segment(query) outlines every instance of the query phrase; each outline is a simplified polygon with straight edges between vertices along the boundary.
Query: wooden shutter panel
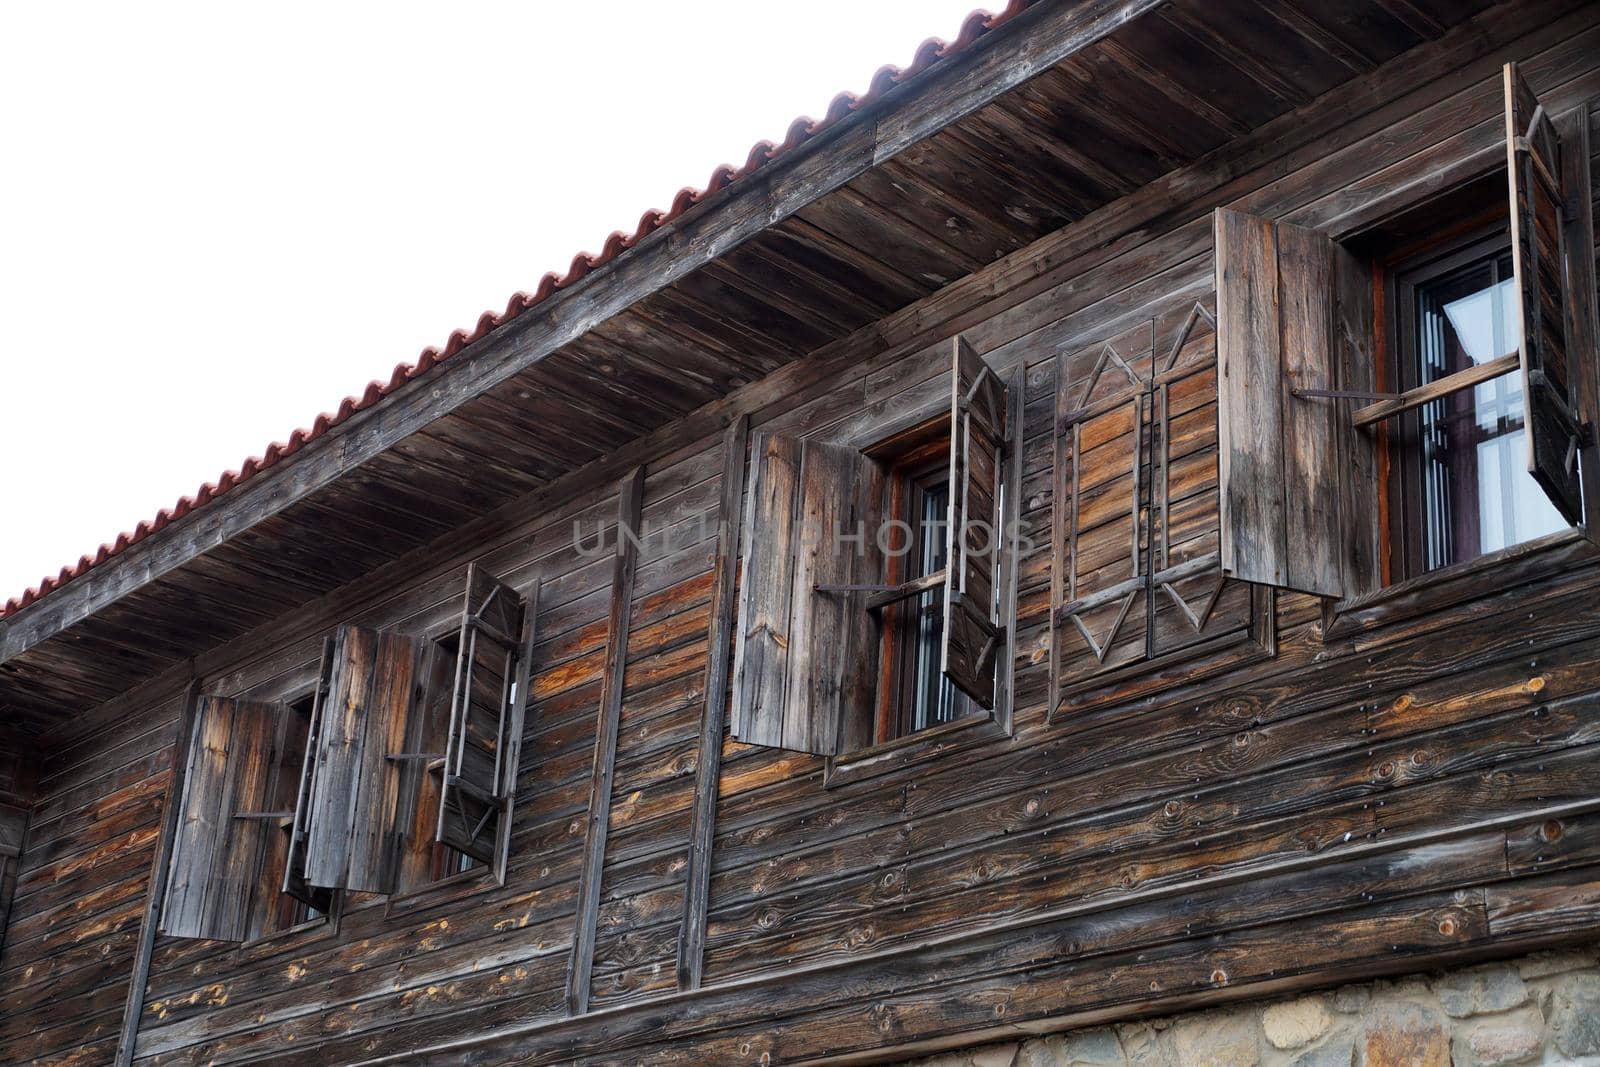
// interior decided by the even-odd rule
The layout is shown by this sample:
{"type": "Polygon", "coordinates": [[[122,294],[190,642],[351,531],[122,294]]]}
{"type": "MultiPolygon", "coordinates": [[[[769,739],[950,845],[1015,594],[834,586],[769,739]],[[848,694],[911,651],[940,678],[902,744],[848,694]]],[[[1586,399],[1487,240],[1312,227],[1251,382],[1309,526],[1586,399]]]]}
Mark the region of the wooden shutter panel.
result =
{"type": "Polygon", "coordinates": [[[526,599],[477,564],[471,564],[467,575],[436,840],[494,866],[503,881],[522,739],[537,588],[526,599]]]}
{"type": "Polygon", "coordinates": [[[1218,384],[1216,319],[1203,301],[1192,306],[1169,346],[1163,342],[1152,384],[1149,431],[1151,496],[1148,541],[1151,605],[1148,649],[1152,659],[1206,644],[1248,628],[1252,620],[1252,587],[1224,575],[1220,567],[1219,528],[1221,505],[1217,440],[1218,384]]]}
{"type": "Polygon", "coordinates": [[[1006,393],[1004,385],[963,338],[958,336],[952,342],[949,487],[946,538],[946,571],[941,669],[951,682],[987,710],[994,707],[996,665],[1004,636],[999,625],[997,585],[1002,534],[999,517],[1000,483],[1006,427],[1006,393]]]}
{"type": "Polygon", "coordinates": [[[1342,572],[1346,549],[1339,499],[1340,437],[1336,406],[1322,399],[1294,396],[1294,388],[1329,390],[1336,384],[1334,244],[1325,234],[1227,209],[1217,209],[1214,222],[1217,298],[1219,476],[1222,506],[1220,547],[1223,573],[1233,578],[1328,596],[1343,596],[1342,572]]]}
{"type": "Polygon", "coordinates": [[[1053,596],[1052,681],[1061,688],[1147,656],[1148,588],[1145,545],[1148,533],[1149,471],[1146,443],[1149,400],[1147,379],[1153,356],[1153,326],[1148,322],[1082,351],[1057,353],[1053,596]]]}
{"type": "Polygon", "coordinates": [[[866,456],[846,446],[759,434],[752,450],[752,471],[745,524],[740,609],[735,641],[733,736],[744,743],[829,755],[838,751],[841,728],[861,698],[863,672],[850,670],[854,655],[862,655],[871,620],[856,599],[845,593],[816,591],[818,585],[842,586],[877,579],[876,503],[882,492],[881,472],[866,456]],[[860,542],[836,538],[860,535],[860,542]]]}
{"type": "MultiPolygon", "coordinates": [[[[1592,302],[1594,298],[1592,230],[1572,225],[1573,216],[1588,215],[1587,144],[1565,145],[1555,122],[1525,82],[1513,62],[1503,70],[1513,270],[1520,306],[1518,348],[1524,398],[1528,469],[1563,516],[1574,525],[1583,522],[1584,494],[1579,462],[1585,419],[1592,419],[1595,362],[1592,302]],[[1576,150],[1583,160],[1566,158],[1576,150]]],[[[1583,140],[1588,123],[1580,121],[1569,127],[1583,140]]]]}
{"type": "Polygon", "coordinates": [[[273,766],[273,744],[280,716],[289,713],[284,705],[206,696],[202,701],[188,753],[188,763],[160,928],[162,932],[177,937],[234,941],[246,939],[253,886],[257,878],[266,834],[279,832],[266,819],[236,818],[236,814],[259,812],[268,798],[273,766]]]}
{"type": "Polygon", "coordinates": [[[416,699],[424,641],[412,636],[354,626],[342,626],[333,639],[327,696],[322,700],[313,743],[308,746],[307,759],[316,761],[310,771],[305,812],[297,812],[295,824],[305,832],[304,879],[313,887],[382,893],[394,891],[399,866],[401,764],[389,757],[403,752],[416,699]]]}
{"type": "Polygon", "coordinates": [[[1050,683],[1051,717],[1138,698],[1272,654],[1271,588],[1229,578],[1221,572],[1215,316],[1207,299],[1158,307],[1155,317],[1093,346],[1057,353],[1050,683]]]}

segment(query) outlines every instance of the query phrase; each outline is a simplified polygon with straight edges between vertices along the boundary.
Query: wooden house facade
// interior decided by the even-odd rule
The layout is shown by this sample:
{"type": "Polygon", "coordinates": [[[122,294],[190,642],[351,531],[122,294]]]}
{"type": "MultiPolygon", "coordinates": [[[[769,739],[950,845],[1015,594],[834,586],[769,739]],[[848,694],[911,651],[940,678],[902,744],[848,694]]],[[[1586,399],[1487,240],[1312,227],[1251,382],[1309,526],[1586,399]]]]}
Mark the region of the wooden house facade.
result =
{"type": "Polygon", "coordinates": [[[1600,931],[1600,492],[1595,210],[1600,149],[1600,5],[1575,0],[1050,0],[1014,4],[767,146],[421,360],[0,615],[0,1061],[11,1063],[734,1063],[867,1062],[1580,944],[1600,931]]]}

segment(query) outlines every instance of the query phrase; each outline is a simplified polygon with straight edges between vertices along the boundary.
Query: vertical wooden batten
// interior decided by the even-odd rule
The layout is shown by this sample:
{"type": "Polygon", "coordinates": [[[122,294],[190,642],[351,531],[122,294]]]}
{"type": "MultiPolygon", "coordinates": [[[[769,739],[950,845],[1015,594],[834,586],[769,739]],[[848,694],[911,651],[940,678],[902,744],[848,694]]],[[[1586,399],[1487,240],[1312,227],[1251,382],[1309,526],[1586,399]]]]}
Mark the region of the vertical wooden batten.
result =
{"type": "Polygon", "coordinates": [[[690,990],[701,986],[709,896],[709,877],[727,700],[736,567],[740,549],[740,517],[745,478],[749,417],[743,414],[731,422],[724,435],[723,464],[711,615],[708,624],[708,660],[698,749],[683,911],[678,941],[677,978],[679,989],[690,990]]]}
{"type": "Polygon", "coordinates": [[[602,880],[624,680],[634,581],[636,575],[644,470],[641,465],[619,482],[617,524],[606,651],[603,669],[581,879],[573,944],[567,972],[566,1005],[570,1015],[584,1014],[588,1009],[600,893],[602,880]]]}
{"type": "Polygon", "coordinates": [[[166,893],[171,853],[177,830],[176,824],[186,777],[186,758],[199,700],[199,678],[193,675],[183,695],[178,728],[172,743],[174,754],[168,785],[165,792],[161,833],[152,860],[140,929],[130,975],[120,1037],[113,1067],[129,1067],[132,1062],[162,903],[166,893]]]}

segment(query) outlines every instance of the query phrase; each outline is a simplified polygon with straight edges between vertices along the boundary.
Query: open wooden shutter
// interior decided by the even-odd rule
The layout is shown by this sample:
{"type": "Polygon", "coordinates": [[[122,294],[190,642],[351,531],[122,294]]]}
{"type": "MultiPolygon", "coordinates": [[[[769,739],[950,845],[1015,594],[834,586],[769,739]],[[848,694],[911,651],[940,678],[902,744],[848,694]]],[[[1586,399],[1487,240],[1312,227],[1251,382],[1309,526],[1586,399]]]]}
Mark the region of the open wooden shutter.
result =
{"type": "MultiPolygon", "coordinates": [[[[1586,422],[1592,422],[1595,367],[1593,308],[1594,292],[1592,230],[1571,224],[1575,216],[1587,216],[1590,193],[1587,178],[1587,144],[1565,146],[1556,122],[1527,85],[1513,62],[1503,70],[1513,268],[1520,305],[1518,348],[1524,398],[1528,469],[1563,516],[1574,525],[1583,522],[1585,497],[1579,462],[1586,422]],[[1575,149],[1582,159],[1567,159],[1575,149]]],[[[1571,131],[1586,139],[1587,122],[1577,122],[1571,131]]]]}
{"type": "Polygon", "coordinates": [[[841,726],[862,697],[859,671],[851,671],[852,657],[863,655],[872,620],[858,599],[845,590],[818,591],[817,586],[842,587],[877,579],[876,503],[882,492],[881,472],[871,460],[847,446],[761,434],[755,439],[745,527],[739,620],[735,641],[733,736],[744,743],[829,755],[838,752],[841,726]]]}
{"type": "Polygon", "coordinates": [[[999,625],[997,586],[1003,532],[999,515],[1000,482],[1006,429],[1006,387],[963,338],[958,335],[952,342],[950,454],[945,589],[941,665],[945,677],[987,710],[994,708],[996,664],[1004,636],[999,625]]]}
{"type": "Polygon", "coordinates": [[[281,717],[290,713],[285,705],[211,696],[203,698],[190,744],[185,782],[171,858],[171,869],[161,915],[160,932],[179,937],[231,941],[244,940],[249,934],[248,919],[267,834],[279,832],[270,820],[259,817],[268,799],[274,761],[273,746],[281,717]]]}
{"type": "Polygon", "coordinates": [[[1323,233],[1226,209],[1217,209],[1214,224],[1217,297],[1219,482],[1222,500],[1220,553],[1223,574],[1243,580],[1333,597],[1344,595],[1342,572],[1346,549],[1339,498],[1340,438],[1337,408],[1324,399],[1296,394],[1295,390],[1331,390],[1336,380],[1334,242],[1323,233]]]}
{"type": "MultiPolygon", "coordinates": [[[[327,692],[316,715],[315,734],[307,748],[307,786],[295,818],[296,832],[304,832],[303,878],[310,886],[387,894],[395,888],[399,862],[401,762],[389,757],[403,754],[417,695],[424,641],[409,635],[343,625],[333,639],[327,692]]],[[[297,855],[289,873],[294,878],[301,864],[297,855]]]]}
{"type": "Polygon", "coordinates": [[[527,694],[527,680],[537,588],[527,600],[477,564],[471,564],[467,574],[449,730],[436,839],[483,862],[495,864],[498,878],[504,877],[527,694]]]}

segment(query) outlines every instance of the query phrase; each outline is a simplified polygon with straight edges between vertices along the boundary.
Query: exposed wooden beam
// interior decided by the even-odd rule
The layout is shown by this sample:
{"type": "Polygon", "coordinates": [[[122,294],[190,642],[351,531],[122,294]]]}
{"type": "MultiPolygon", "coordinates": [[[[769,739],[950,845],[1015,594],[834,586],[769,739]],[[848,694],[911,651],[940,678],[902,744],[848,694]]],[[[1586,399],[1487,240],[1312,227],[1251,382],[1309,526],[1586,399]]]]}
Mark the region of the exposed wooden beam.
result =
{"type": "Polygon", "coordinates": [[[173,742],[173,758],[165,795],[161,833],[154,847],[139,934],[130,973],[120,1036],[114,1063],[116,1067],[128,1067],[132,1063],[153,953],[154,943],[166,892],[172,850],[186,777],[188,748],[199,699],[199,680],[193,676],[182,698],[182,706],[173,742]]]}
{"type": "Polygon", "coordinates": [[[581,1015],[588,1010],[599,902],[603,873],[626,662],[638,549],[644,467],[636,467],[619,483],[617,523],[608,630],[597,717],[596,740],[590,784],[584,855],[574,938],[567,973],[566,1003],[570,1015],[581,1015]]]}
{"type": "Polygon", "coordinates": [[[1084,0],[1038,4],[915,80],[748,177],[711,196],[672,223],[475,345],[471,354],[398,389],[384,401],[356,415],[285,462],[248,480],[215,502],[132,547],[32,605],[0,621],[0,662],[6,661],[340,478],[347,470],[383,452],[432,421],[542,359],[644,297],[662,289],[914,143],[941,130],[1064,59],[1164,4],[1167,0],[1084,0]]]}
{"type": "Polygon", "coordinates": [[[685,901],[678,943],[678,982],[680,989],[695,989],[701,985],[709,898],[710,868],[726,709],[729,666],[729,640],[734,628],[734,593],[741,524],[740,507],[744,492],[749,416],[744,414],[731,422],[725,434],[722,482],[718,518],[719,525],[708,636],[709,652],[702,711],[685,885],[685,901]]]}

